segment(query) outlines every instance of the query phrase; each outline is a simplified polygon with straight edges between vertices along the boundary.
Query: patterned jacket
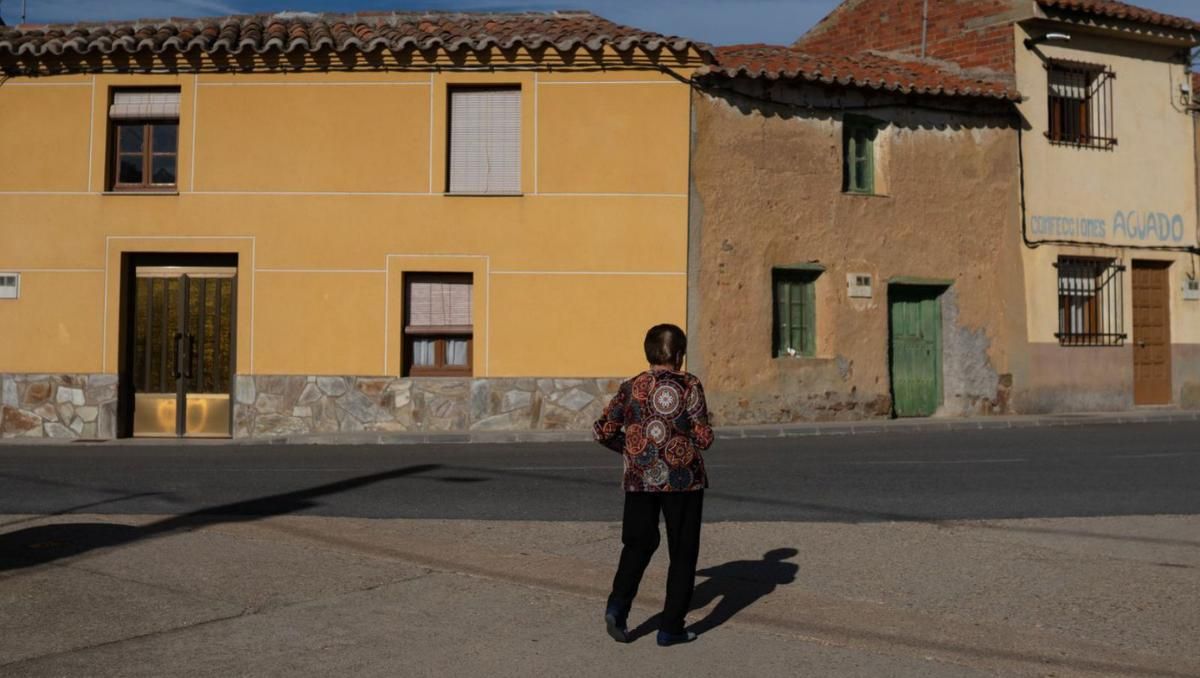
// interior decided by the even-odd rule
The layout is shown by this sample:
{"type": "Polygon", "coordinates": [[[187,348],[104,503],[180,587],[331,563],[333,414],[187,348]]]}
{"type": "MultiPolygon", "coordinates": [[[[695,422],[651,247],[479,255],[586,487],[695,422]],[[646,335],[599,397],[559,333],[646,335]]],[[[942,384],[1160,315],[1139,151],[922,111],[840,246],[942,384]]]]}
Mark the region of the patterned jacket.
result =
{"type": "Polygon", "coordinates": [[[666,370],[653,370],[644,372],[623,383],[594,425],[595,440],[624,455],[624,489],[629,492],[669,492],[699,490],[709,486],[701,451],[710,448],[714,437],[708,418],[707,406],[700,380],[691,374],[666,370]]]}

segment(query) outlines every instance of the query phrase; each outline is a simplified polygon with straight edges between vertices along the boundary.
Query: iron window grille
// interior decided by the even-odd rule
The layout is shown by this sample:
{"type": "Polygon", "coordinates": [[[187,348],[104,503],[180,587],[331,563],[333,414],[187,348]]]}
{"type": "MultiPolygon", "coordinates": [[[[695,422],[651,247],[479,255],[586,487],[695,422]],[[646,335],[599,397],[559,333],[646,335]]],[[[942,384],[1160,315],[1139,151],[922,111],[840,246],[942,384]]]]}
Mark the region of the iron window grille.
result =
{"type": "Polygon", "coordinates": [[[1059,328],[1056,336],[1062,346],[1122,346],[1127,336],[1124,329],[1123,274],[1126,267],[1110,259],[1071,257],[1059,257],[1056,265],[1058,272],[1058,306],[1059,328]]]}
{"type": "Polygon", "coordinates": [[[1052,143],[1098,149],[1110,149],[1117,144],[1114,121],[1114,99],[1112,83],[1116,74],[1106,66],[1060,61],[1047,64],[1048,80],[1048,129],[1045,135],[1052,143]]]}

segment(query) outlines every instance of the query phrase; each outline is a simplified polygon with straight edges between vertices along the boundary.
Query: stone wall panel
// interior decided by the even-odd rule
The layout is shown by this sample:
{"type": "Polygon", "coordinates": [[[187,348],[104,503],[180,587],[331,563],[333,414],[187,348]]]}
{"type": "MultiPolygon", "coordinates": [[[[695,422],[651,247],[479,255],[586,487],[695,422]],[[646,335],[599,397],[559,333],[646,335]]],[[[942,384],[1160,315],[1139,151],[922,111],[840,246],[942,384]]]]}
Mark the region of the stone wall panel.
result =
{"type": "Polygon", "coordinates": [[[0,438],[29,437],[79,438],[114,437],[116,429],[117,376],[101,374],[36,374],[12,373],[0,375],[0,438]]]}

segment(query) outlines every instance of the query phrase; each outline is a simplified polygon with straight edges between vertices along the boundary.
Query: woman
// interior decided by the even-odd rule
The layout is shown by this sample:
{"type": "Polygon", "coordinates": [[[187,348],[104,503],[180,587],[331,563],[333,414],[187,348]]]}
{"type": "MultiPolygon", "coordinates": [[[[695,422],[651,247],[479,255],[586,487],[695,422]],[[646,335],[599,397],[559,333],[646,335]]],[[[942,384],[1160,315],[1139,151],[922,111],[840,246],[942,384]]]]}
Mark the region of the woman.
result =
{"type": "Polygon", "coordinates": [[[658,518],[661,511],[666,525],[670,560],[665,604],[657,637],[660,647],[693,641],[696,635],[683,629],[691,601],[699,549],[703,495],[709,483],[700,451],[708,449],[714,441],[702,385],[696,377],[681,370],[686,349],[686,336],[678,326],[667,324],[653,326],[646,334],[644,350],[650,368],[622,384],[593,428],[596,440],[623,455],[625,496],[622,533],[623,548],[604,617],[609,635],[619,642],[628,642],[627,618],[645,570],[660,542],[658,518]]]}

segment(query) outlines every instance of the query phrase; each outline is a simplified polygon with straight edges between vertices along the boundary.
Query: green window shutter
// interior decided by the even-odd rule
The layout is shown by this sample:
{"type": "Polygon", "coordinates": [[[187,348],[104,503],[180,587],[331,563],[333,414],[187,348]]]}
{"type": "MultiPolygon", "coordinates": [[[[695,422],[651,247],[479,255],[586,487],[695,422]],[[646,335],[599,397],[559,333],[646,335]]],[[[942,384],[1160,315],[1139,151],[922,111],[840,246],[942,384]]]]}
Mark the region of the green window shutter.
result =
{"type": "Polygon", "coordinates": [[[809,357],[815,355],[815,280],[819,272],[775,269],[773,273],[774,283],[774,314],[775,318],[773,354],[777,357],[789,357],[788,348],[793,349],[797,355],[809,357]]]}
{"type": "Polygon", "coordinates": [[[846,117],[843,122],[844,168],[843,174],[844,192],[874,194],[874,144],[878,123],[872,120],[853,117],[846,117]]]}
{"type": "Polygon", "coordinates": [[[802,353],[807,357],[815,356],[815,280],[811,279],[803,285],[804,303],[804,323],[802,353]]]}

